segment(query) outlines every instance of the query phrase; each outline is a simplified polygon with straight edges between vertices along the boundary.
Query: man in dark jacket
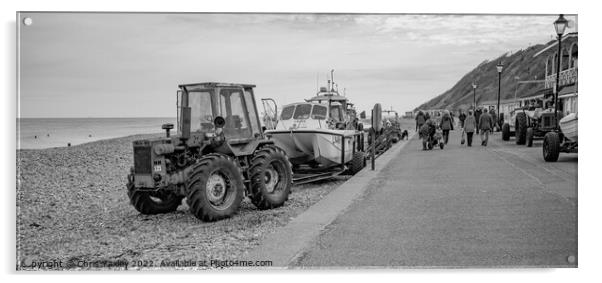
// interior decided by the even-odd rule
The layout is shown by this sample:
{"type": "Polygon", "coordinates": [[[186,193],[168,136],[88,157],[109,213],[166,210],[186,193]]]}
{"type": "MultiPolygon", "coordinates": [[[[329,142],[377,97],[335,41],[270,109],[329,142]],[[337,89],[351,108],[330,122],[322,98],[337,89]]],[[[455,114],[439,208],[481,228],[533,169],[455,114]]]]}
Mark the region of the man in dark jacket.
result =
{"type": "Polygon", "coordinates": [[[482,146],[487,146],[488,139],[489,135],[489,133],[492,129],[494,124],[494,122],[490,115],[486,112],[488,112],[486,108],[485,107],[483,114],[480,115],[479,119],[478,128],[480,129],[480,133],[482,142],[482,146]]]}
{"type": "Polygon", "coordinates": [[[478,107],[475,111],[475,117],[477,124],[477,134],[479,134],[479,125],[480,117],[482,113],[482,110],[479,108],[478,107]]]}
{"type": "Polygon", "coordinates": [[[496,112],[494,108],[491,108],[489,112],[490,117],[491,117],[493,122],[492,125],[492,132],[496,129],[498,128],[497,117],[497,116],[496,112]]]}
{"type": "Polygon", "coordinates": [[[449,134],[450,130],[453,130],[453,120],[449,112],[447,111],[446,110],[441,119],[441,121],[439,127],[441,128],[443,133],[444,143],[447,144],[449,139],[449,134]]]}
{"type": "Polygon", "coordinates": [[[458,118],[459,118],[460,123],[460,127],[463,128],[464,128],[464,122],[466,118],[466,116],[461,109],[460,111],[459,109],[459,113],[460,113],[458,118]]]}
{"type": "Polygon", "coordinates": [[[419,130],[424,123],[425,123],[426,119],[422,111],[419,111],[415,118],[416,122],[416,131],[420,131],[419,130]]]}

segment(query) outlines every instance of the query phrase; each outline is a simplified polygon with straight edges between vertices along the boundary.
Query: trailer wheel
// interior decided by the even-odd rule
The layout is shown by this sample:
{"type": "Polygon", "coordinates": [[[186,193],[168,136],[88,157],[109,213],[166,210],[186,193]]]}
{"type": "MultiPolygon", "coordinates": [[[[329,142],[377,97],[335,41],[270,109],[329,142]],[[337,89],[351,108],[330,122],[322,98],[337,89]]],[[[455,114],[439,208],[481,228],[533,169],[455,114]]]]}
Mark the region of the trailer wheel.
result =
{"type": "Polygon", "coordinates": [[[187,189],[188,193],[187,200],[191,213],[196,217],[204,221],[215,221],[230,217],[236,213],[242,201],[244,184],[241,169],[231,158],[225,155],[213,153],[204,156],[193,166],[191,176],[187,185],[187,189]]]}
{"type": "Polygon", "coordinates": [[[523,112],[519,112],[516,114],[515,127],[516,145],[521,145],[525,144],[527,125],[527,118],[525,113],[523,112]]]}
{"type": "Polygon", "coordinates": [[[136,210],[143,214],[147,214],[148,215],[166,213],[176,211],[183,198],[170,192],[156,191],[141,191],[136,189],[130,178],[127,184],[128,191],[128,195],[130,202],[136,210]]]}
{"type": "Polygon", "coordinates": [[[504,141],[508,141],[510,138],[510,125],[506,123],[504,123],[502,127],[502,140],[504,141]]]}
{"type": "Polygon", "coordinates": [[[554,132],[547,132],[544,138],[543,147],[543,156],[545,161],[548,162],[556,162],[558,159],[560,151],[560,137],[558,133],[554,132]]]}
{"type": "Polygon", "coordinates": [[[349,170],[348,168],[347,173],[350,175],[354,175],[360,171],[366,166],[365,163],[365,156],[363,152],[360,152],[356,151],[353,155],[352,160],[350,163],[349,170]]]}
{"type": "Polygon", "coordinates": [[[250,181],[250,199],[255,206],[260,209],[272,209],[283,205],[288,198],[292,184],[292,167],[285,152],[277,146],[267,145],[256,151],[255,155],[252,159],[249,171],[250,181]]]}
{"type": "Polygon", "coordinates": [[[532,127],[528,127],[526,131],[526,137],[525,135],[526,141],[526,143],[525,141],[527,147],[532,147],[533,143],[533,139],[534,131],[532,127]]]}

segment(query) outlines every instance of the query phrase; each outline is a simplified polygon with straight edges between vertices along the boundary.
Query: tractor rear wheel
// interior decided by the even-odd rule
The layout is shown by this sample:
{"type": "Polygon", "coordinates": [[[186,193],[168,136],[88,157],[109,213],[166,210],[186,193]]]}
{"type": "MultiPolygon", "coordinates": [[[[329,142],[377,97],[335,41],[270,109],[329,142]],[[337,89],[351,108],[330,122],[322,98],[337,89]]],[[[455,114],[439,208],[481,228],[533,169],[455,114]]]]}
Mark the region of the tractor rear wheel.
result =
{"type": "Polygon", "coordinates": [[[356,151],[353,155],[349,168],[347,171],[350,175],[354,175],[360,171],[366,166],[365,157],[364,153],[356,151]]]}
{"type": "Polygon", "coordinates": [[[510,125],[506,123],[502,125],[502,140],[504,141],[508,141],[510,138],[510,125]]]}
{"type": "Polygon", "coordinates": [[[130,202],[136,210],[143,214],[149,214],[147,215],[166,213],[176,211],[179,205],[181,204],[183,197],[175,195],[174,193],[161,191],[140,191],[135,188],[133,182],[128,181],[127,185],[130,202]]]}
{"type": "Polygon", "coordinates": [[[560,137],[558,133],[554,132],[547,132],[544,138],[543,147],[543,156],[545,161],[548,162],[556,162],[558,159],[560,151],[560,137]]]}
{"type": "Polygon", "coordinates": [[[520,112],[516,114],[515,127],[516,145],[521,145],[525,144],[527,125],[527,117],[525,113],[524,112],[520,112]]]}
{"type": "Polygon", "coordinates": [[[215,221],[230,217],[237,211],[243,198],[243,192],[244,184],[241,169],[231,158],[225,155],[213,153],[204,156],[195,164],[187,184],[187,189],[188,193],[187,200],[191,213],[196,217],[204,221],[215,221]]]}
{"type": "Polygon", "coordinates": [[[526,129],[526,146],[528,147],[532,147],[533,143],[534,128],[530,127],[526,129]]]}
{"type": "Polygon", "coordinates": [[[250,199],[255,206],[260,209],[270,209],[282,206],[288,198],[292,184],[292,167],[285,152],[277,146],[271,145],[267,145],[256,151],[252,159],[249,171],[250,181],[250,199]]]}

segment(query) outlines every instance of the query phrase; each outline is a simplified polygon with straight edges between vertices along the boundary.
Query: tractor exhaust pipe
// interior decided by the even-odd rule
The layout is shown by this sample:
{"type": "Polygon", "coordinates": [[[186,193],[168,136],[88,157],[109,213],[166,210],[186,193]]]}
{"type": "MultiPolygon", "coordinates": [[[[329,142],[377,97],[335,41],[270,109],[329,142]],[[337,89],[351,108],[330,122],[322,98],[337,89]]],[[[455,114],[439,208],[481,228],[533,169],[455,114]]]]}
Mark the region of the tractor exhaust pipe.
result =
{"type": "Polygon", "coordinates": [[[184,106],[181,108],[181,112],[182,118],[181,116],[182,121],[181,132],[181,137],[180,139],[185,142],[186,141],[190,138],[191,120],[191,107],[188,107],[184,106]]]}

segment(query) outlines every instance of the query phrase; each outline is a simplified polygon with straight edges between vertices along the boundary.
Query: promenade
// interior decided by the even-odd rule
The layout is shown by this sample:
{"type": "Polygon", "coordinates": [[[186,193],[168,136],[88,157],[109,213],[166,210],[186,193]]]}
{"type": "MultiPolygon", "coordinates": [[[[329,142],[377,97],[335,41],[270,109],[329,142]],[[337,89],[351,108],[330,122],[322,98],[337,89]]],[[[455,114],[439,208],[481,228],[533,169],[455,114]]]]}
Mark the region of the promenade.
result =
{"type": "Polygon", "coordinates": [[[577,154],[563,154],[557,163],[545,163],[541,156],[541,141],[535,141],[532,148],[516,145],[513,140],[503,143],[499,133],[491,136],[488,147],[482,147],[477,135],[471,149],[460,145],[460,131],[452,131],[449,143],[444,150],[421,151],[421,142],[416,136],[395,152],[367,184],[363,193],[337,215],[323,221],[318,218],[325,213],[315,213],[310,223],[323,222],[328,224],[319,227],[319,231],[309,232],[315,226],[307,225],[305,230],[286,226],[257,248],[264,255],[277,257],[280,251],[298,245],[294,258],[279,263],[290,268],[349,267],[357,266],[376,267],[569,267],[577,266],[577,154]],[[280,233],[282,242],[275,245],[280,233]],[[312,239],[301,239],[304,233],[312,239]],[[299,239],[292,239],[290,235],[299,235],[299,239]],[[302,240],[310,244],[301,245],[302,240]]]}
{"type": "Polygon", "coordinates": [[[577,155],[562,155],[557,163],[545,163],[541,156],[541,141],[536,141],[532,149],[502,141],[499,134],[492,136],[487,147],[482,147],[477,136],[472,148],[460,145],[459,130],[451,133],[449,145],[443,150],[422,151],[420,142],[416,136],[380,174],[377,182],[373,182],[364,198],[356,202],[321,233],[314,243],[293,265],[300,266],[405,266],[409,267],[526,266],[576,266],[577,246],[577,155]]]}

